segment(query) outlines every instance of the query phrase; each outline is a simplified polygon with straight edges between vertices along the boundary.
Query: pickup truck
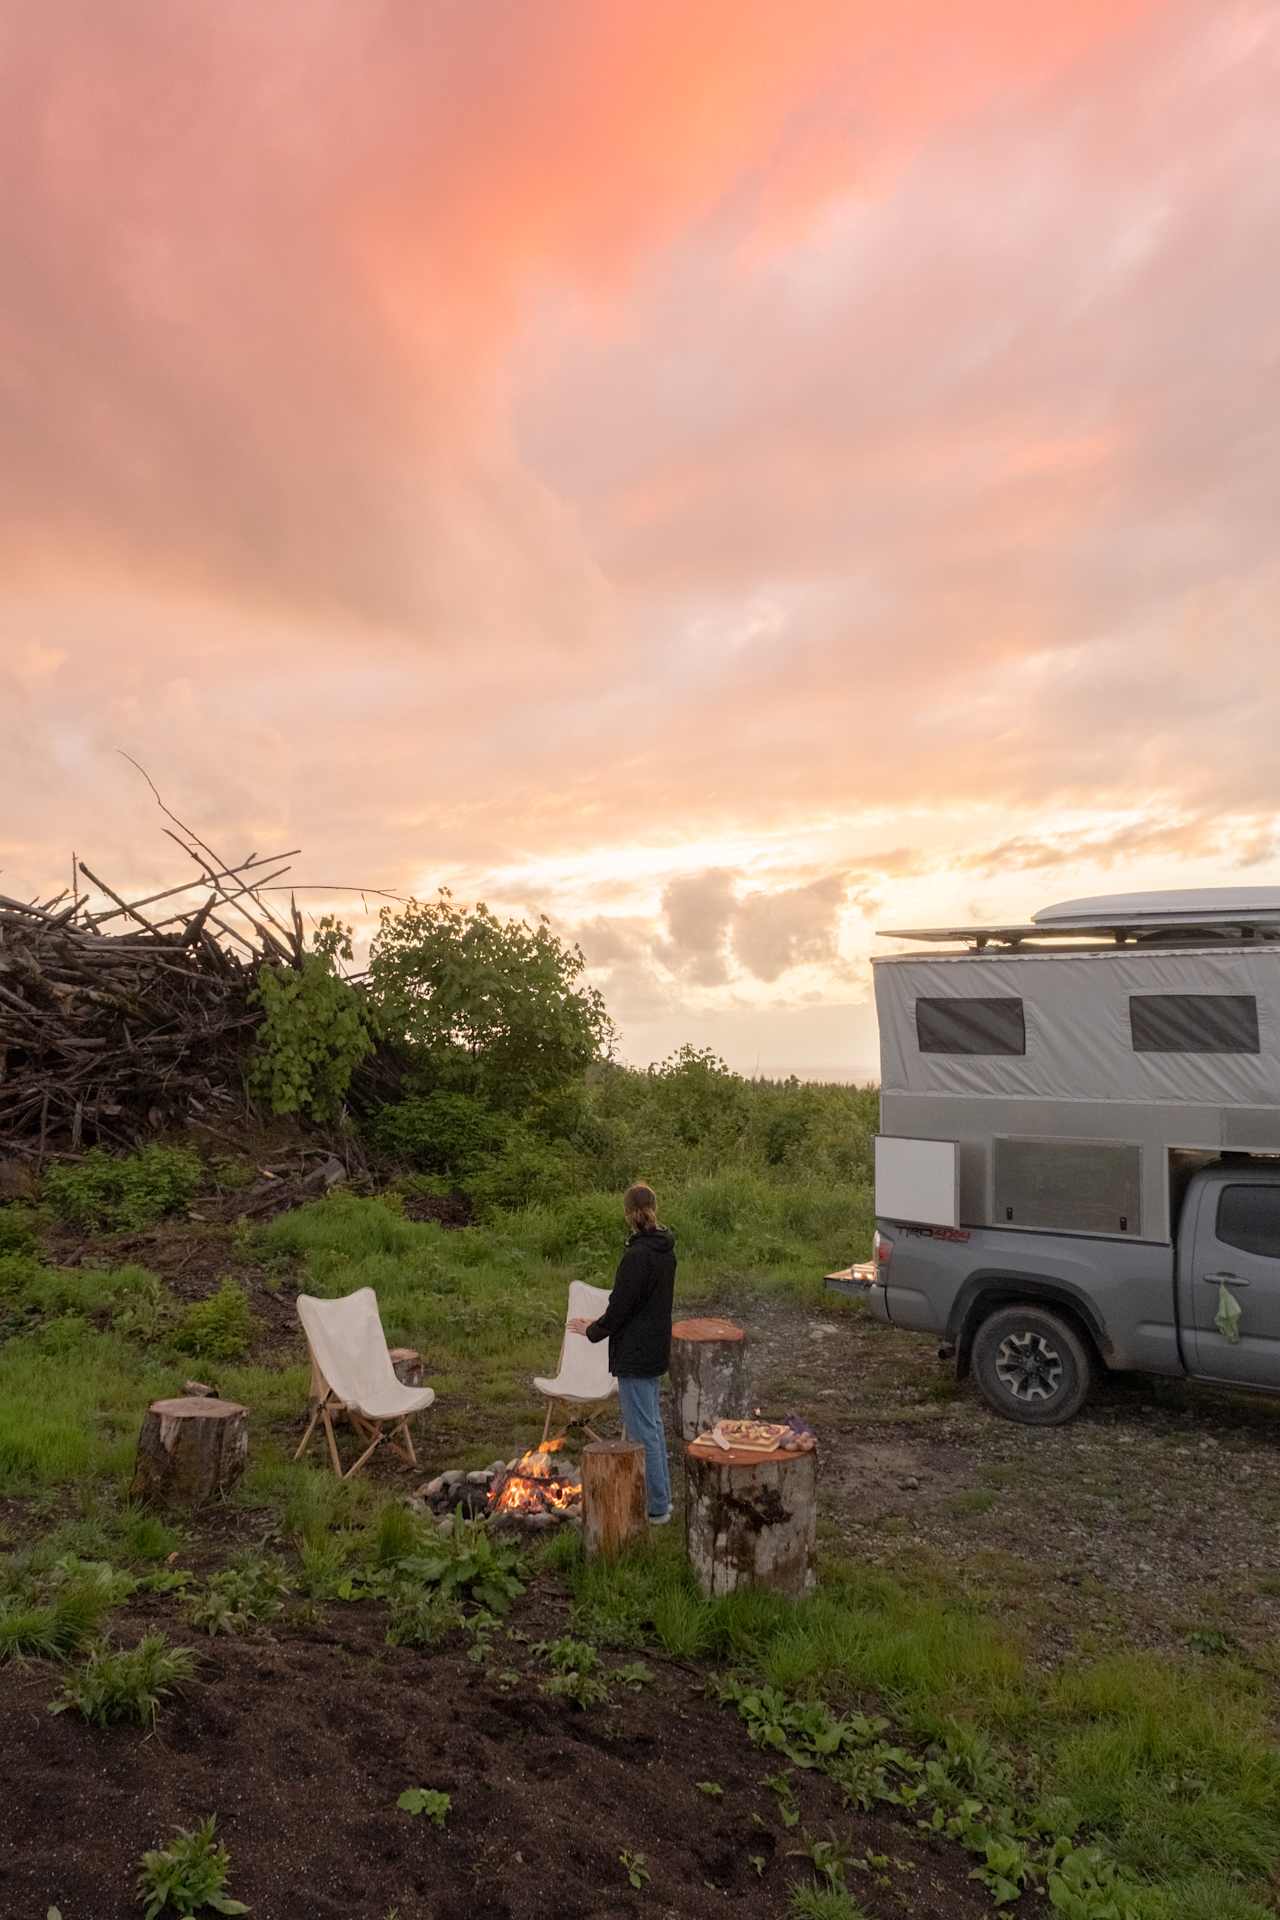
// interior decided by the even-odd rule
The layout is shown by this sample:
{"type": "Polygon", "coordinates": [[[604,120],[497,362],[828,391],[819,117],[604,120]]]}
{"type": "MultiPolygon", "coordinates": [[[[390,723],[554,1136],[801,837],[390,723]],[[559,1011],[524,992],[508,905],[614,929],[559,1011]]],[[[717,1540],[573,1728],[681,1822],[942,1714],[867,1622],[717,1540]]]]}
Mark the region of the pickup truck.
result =
{"type": "Polygon", "coordinates": [[[990,1407],[1009,1419],[1032,1425],[1058,1425],[1077,1414],[1100,1370],[1133,1371],[1280,1394],[1280,1164],[1222,1159],[1194,1172],[1181,1191],[1172,1243],[988,1227],[942,1227],[879,1219],[871,1262],[826,1281],[836,1291],[864,1298],[872,1314],[896,1327],[938,1335],[940,1358],[954,1359],[958,1378],[971,1374],[990,1407]]]}

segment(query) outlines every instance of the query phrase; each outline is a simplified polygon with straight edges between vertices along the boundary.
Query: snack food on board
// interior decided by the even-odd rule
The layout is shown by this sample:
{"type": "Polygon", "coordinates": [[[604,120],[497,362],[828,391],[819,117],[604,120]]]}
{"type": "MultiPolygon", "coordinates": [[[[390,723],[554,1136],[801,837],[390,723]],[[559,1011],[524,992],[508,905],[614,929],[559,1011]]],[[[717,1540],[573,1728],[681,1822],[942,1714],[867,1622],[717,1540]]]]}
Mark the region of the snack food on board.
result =
{"type": "Polygon", "coordinates": [[[790,1430],[786,1425],[758,1420],[720,1420],[713,1428],[713,1437],[721,1447],[764,1452],[772,1452],[790,1439],[790,1430]]]}

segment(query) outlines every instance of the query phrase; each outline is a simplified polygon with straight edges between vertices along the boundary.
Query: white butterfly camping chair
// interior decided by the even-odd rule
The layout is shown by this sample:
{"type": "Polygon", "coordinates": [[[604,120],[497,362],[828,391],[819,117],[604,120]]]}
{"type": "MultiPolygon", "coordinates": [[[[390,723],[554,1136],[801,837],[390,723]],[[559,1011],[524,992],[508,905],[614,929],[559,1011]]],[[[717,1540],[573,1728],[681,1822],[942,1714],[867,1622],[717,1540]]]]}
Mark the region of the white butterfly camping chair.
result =
{"type": "MultiPolygon", "coordinates": [[[[601,1409],[617,1390],[617,1380],[609,1373],[607,1341],[591,1342],[583,1335],[570,1333],[566,1324],[556,1377],[533,1379],[534,1388],[548,1400],[543,1440],[549,1438],[553,1414],[558,1405],[565,1410],[567,1426],[576,1409],[601,1409]]],[[[577,1280],[570,1284],[566,1320],[579,1316],[590,1321],[598,1319],[609,1305],[610,1291],[577,1280]]],[[[597,1437],[584,1417],[583,1424],[593,1439],[597,1437]]]]}
{"type": "Polygon", "coordinates": [[[366,1287],[339,1299],[323,1299],[299,1294],[296,1305],[312,1359],[311,1418],[294,1459],[303,1454],[318,1423],[323,1425],[333,1469],[339,1478],[352,1478],[365,1464],[384,1439],[400,1457],[416,1467],[417,1460],[407,1423],[409,1416],[430,1406],[436,1397],[433,1388],[409,1388],[394,1374],[374,1291],[366,1287]],[[364,1452],[344,1474],[332,1422],[335,1413],[346,1412],[359,1435],[368,1442],[364,1452]]]}

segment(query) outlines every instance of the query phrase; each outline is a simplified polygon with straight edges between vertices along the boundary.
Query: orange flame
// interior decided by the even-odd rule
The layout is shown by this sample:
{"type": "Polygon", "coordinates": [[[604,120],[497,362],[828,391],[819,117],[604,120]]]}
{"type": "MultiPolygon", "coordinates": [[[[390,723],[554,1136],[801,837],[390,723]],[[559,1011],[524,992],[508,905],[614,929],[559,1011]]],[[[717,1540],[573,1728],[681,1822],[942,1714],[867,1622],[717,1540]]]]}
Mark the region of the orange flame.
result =
{"type": "Polygon", "coordinates": [[[503,1484],[492,1504],[492,1512],[565,1511],[580,1502],[582,1489],[580,1480],[568,1480],[553,1474],[549,1456],[564,1445],[563,1436],[544,1442],[536,1449],[526,1452],[503,1484]]]}

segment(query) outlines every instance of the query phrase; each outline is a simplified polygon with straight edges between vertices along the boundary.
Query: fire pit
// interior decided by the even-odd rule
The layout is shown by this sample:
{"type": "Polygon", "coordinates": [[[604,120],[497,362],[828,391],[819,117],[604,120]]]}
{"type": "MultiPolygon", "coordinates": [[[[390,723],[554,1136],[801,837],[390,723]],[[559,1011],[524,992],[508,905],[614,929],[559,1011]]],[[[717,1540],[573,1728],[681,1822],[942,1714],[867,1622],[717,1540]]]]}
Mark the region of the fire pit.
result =
{"type": "Polygon", "coordinates": [[[419,1497],[430,1511],[447,1523],[459,1506],[470,1516],[487,1518],[496,1526],[537,1531],[565,1522],[581,1524],[582,1504],[581,1472],[575,1465],[558,1457],[564,1440],[555,1438],[508,1461],[497,1461],[487,1468],[468,1472],[450,1469],[422,1487],[419,1497]]]}

